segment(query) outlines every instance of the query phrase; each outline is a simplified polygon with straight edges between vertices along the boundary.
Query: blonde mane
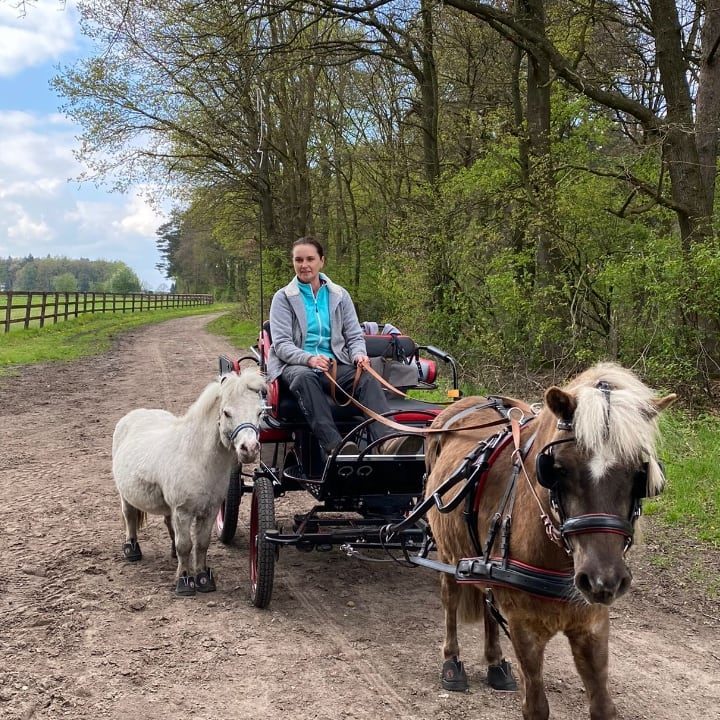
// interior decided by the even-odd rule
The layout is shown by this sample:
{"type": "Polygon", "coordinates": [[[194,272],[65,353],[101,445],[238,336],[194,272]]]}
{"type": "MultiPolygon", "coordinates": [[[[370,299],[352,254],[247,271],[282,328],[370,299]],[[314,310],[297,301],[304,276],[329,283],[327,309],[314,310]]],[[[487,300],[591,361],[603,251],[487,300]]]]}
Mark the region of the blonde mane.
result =
{"type": "Polygon", "coordinates": [[[646,386],[636,375],[614,363],[599,363],[573,380],[564,389],[575,396],[577,404],[573,419],[574,432],[579,446],[592,454],[596,475],[600,476],[605,469],[614,465],[639,465],[648,461],[648,489],[654,493],[661,491],[664,479],[657,461],[656,446],[658,431],[658,411],[653,403],[656,393],[646,386]],[[597,385],[604,382],[610,387],[609,393],[597,385]]]}

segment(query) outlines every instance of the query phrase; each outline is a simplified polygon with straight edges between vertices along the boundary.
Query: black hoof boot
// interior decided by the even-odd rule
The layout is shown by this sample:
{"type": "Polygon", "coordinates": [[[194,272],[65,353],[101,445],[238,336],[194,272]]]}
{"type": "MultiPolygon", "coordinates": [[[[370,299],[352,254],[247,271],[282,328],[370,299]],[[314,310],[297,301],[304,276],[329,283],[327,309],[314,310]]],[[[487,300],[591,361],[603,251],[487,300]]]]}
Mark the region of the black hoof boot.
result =
{"type": "Polygon", "coordinates": [[[175,595],[181,597],[193,596],[196,594],[195,579],[187,574],[183,574],[177,581],[175,589],[175,595]]]}
{"type": "Polygon", "coordinates": [[[207,593],[216,591],[216,585],[212,569],[208,568],[197,573],[195,577],[195,585],[197,592],[207,593]]]}
{"type": "Polygon", "coordinates": [[[468,682],[466,673],[463,664],[456,656],[445,661],[442,667],[442,672],[441,677],[442,687],[446,690],[458,692],[464,692],[468,690],[468,682]]]}
{"type": "Polygon", "coordinates": [[[142,553],[139,544],[136,540],[132,539],[123,545],[123,553],[126,560],[130,562],[136,562],[142,559],[142,553]]]}
{"type": "Polygon", "coordinates": [[[512,670],[511,663],[504,659],[499,665],[494,665],[488,666],[487,677],[488,684],[495,690],[506,691],[510,692],[518,689],[517,683],[513,675],[512,670]]]}

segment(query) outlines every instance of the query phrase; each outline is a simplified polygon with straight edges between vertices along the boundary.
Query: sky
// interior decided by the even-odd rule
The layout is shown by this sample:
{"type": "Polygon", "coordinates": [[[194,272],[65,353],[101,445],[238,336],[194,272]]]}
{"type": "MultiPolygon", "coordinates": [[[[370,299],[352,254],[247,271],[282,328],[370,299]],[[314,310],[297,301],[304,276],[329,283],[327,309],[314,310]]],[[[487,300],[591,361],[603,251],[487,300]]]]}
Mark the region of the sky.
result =
{"type": "Polygon", "coordinates": [[[154,266],[162,260],[156,246],[156,230],[167,219],[143,200],[143,187],[137,186],[122,194],[77,181],[84,168],[73,156],[81,130],[58,111],[63,101],[51,90],[49,83],[60,67],[74,63],[88,51],[87,41],[82,37],[73,0],[33,0],[22,17],[15,0],[0,0],[0,257],[64,257],[123,261],[134,271],[146,289],[165,289],[170,283],[154,266]]]}

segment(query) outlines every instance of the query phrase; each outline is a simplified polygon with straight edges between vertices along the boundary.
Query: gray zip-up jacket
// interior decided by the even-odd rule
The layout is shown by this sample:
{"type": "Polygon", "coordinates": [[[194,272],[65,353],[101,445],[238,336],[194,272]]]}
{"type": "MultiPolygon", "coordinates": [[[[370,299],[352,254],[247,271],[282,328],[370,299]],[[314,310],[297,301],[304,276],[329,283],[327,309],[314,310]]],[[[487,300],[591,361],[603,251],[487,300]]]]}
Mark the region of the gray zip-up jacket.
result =
{"type": "MultiPolygon", "coordinates": [[[[278,377],[287,364],[306,365],[312,356],[303,349],[307,332],[307,321],[304,301],[300,291],[297,276],[289,284],[275,293],[271,305],[269,318],[272,343],[267,360],[267,380],[271,381],[278,377]]],[[[338,361],[347,364],[352,364],[356,358],[366,354],[366,347],[363,333],[350,294],[342,287],[333,282],[321,272],[320,276],[325,282],[329,291],[329,312],[331,320],[331,348],[338,361]]]]}

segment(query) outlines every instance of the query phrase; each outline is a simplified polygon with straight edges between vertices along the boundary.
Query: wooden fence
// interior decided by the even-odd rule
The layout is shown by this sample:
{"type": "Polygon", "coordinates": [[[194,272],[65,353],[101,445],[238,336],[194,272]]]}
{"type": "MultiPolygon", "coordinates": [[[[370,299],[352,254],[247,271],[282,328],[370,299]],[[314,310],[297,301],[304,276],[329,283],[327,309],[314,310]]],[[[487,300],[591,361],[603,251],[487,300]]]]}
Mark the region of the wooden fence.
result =
{"type": "Polygon", "coordinates": [[[214,300],[213,295],[193,294],[136,293],[123,294],[92,292],[21,292],[9,291],[0,293],[0,319],[5,333],[9,332],[12,325],[22,323],[24,328],[34,327],[78,317],[87,313],[130,313],[161,309],[188,307],[213,304],[214,300]]]}

